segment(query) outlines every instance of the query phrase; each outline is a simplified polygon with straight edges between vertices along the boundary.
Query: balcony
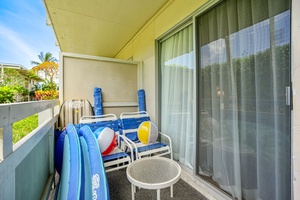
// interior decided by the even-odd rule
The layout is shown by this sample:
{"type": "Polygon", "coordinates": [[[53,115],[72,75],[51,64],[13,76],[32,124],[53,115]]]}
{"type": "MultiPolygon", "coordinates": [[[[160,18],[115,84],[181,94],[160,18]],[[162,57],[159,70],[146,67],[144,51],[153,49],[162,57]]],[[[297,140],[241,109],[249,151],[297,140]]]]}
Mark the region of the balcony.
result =
{"type": "MultiPolygon", "coordinates": [[[[41,101],[0,105],[0,137],[1,156],[0,163],[0,199],[52,199],[57,179],[55,180],[54,153],[54,129],[59,113],[59,100],[53,100],[51,101],[41,101]],[[12,123],[37,113],[38,113],[39,126],[15,144],[12,144],[12,123]]],[[[161,195],[162,199],[183,199],[188,197],[188,199],[208,199],[200,193],[202,183],[193,177],[191,171],[182,166],[183,170],[181,180],[174,185],[174,198],[170,198],[170,192],[168,188],[162,190],[161,195]]],[[[131,199],[131,187],[130,183],[127,179],[125,170],[121,170],[107,173],[111,199],[131,199]]],[[[156,194],[156,190],[145,190],[141,189],[136,195],[136,199],[155,198],[156,194]]]]}
{"type": "MultiPolygon", "coordinates": [[[[170,0],[156,2],[136,1],[125,1],[122,5],[115,2],[99,1],[88,4],[84,2],[79,3],[68,0],[62,3],[57,0],[44,0],[46,11],[49,16],[48,22],[52,25],[62,52],[60,56],[60,104],[66,99],[78,98],[87,99],[93,103],[93,87],[102,87],[104,97],[104,113],[114,113],[118,115],[124,111],[133,111],[137,109],[136,91],[142,87],[147,93],[147,110],[154,121],[159,121],[160,114],[158,109],[160,101],[158,58],[159,49],[157,43],[189,24],[193,24],[192,29],[196,29],[195,18],[225,1],[216,0],[202,1],[192,0],[188,2],[181,0],[170,0]]],[[[50,193],[55,171],[53,161],[54,125],[57,119],[58,101],[49,101],[0,106],[0,135],[2,142],[0,156],[0,199],[47,199],[50,193]],[[39,113],[40,121],[40,126],[35,130],[16,144],[12,146],[11,123],[35,113],[39,113]]],[[[287,171],[293,176],[289,181],[292,190],[287,192],[294,199],[299,199],[300,195],[299,189],[300,185],[299,178],[300,160],[298,156],[299,148],[298,144],[300,129],[299,119],[300,107],[298,102],[300,82],[298,78],[300,74],[298,67],[300,63],[298,58],[300,41],[297,36],[299,32],[299,13],[300,3],[295,0],[291,0],[291,44],[290,48],[291,74],[293,85],[290,95],[286,95],[287,99],[291,98],[293,103],[291,107],[291,130],[286,133],[291,139],[291,167],[287,171]]],[[[198,176],[198,164],[196,160],[194,166],[194,172],[182,166],[183,170],[182,179],[199,191],[209,199],[230,199],[230,197],[206,182],[198,176]]],[[[124,171],[108,174],[111,191],[120,191],[119,182],[125,185],[123,193],[130,193],[124,171]]],[[[180,195],[182,190],[189,191],[191,187],[175,188],[174,195],[176,199],[176,190],[179,191],[178,198],[182,199],[180,195]]],[[[117,199],[123,197],[121,193],[115,192],[110,197],[117,199]]],[[[196,145],[190,145],[193,153],[200,151],[196,145]]],[[[153,194],[140,193],[141,198],[149,197],[153,194]]],[[[194,119],[191,123],[194,129],[199,119],[194,119]]],[[[277,184],[272,193],[277,194],[280,188],[277,184]]],[[[226,105],[221,104],[220,109],[225,109],[226,105]]],[[[195,136],[197,131],[193,130],[191,135],[195,136]]],[[[263,191],[264,184],[260,184],[263,191]]],[[[196,156],[191,156],[194,161],[196,156]]],[[[265,190],[267,196],[269,191],[265,190]]],[[[279,181],[280,184],[286,184],[279,181]]]]}

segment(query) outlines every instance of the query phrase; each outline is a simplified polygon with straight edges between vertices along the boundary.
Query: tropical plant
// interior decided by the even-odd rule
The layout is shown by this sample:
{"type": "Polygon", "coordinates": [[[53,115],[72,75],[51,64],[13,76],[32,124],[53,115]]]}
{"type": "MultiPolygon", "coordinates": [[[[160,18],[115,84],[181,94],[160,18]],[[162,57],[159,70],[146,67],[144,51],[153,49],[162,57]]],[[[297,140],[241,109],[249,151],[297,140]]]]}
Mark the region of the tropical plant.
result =
{"type": "Polygon", "coordinates": [[[29,90],[24,87],[21,85],[17,85],[12,88],[15,90],[15,94],[17,99],[17,101],[25,101],[29,94],[29,90]]]}
{"type": "Polygon", "coordinates": [[[8,86],[3,86],[1,87],[0,88],[0,104],[7,103],[13,103],[14,101],[14,97],[15,93],[16,93],[14,89],[8,86]]]}
{"type": "Polygon", "coordinates": [[[44,74],[45,78],[51,82],[52,83],[53,83],[55,78],[58,78],[58,64],[54,62],[44,62],[39,65],[32,68],[32,71],[38,73],[44,74]]]}
{"type": "Polygon", "coordinates": [[[38,100],[45,100],[58,99],[59,95],[57,90],[49,90],[45,91],[40,90],[36,91],[35,92],[35,99],[38,100]]]}
{"type": "Polygon", "coordinates": [[[48,80],[45,80],[43,84],[41,84],[41,90],[45,91],[50,90],[57,90],[57,84],[48,80]]]}
{"type": "Polygon", "coordinates": [[[39,65],[44,62],[57,62],[57,59],[55,57],[54,58],[50,52],[48,52],[44,55],[43,51],[42,53],[41,51],[39,55],[38,54],[38,58],[39,58],[41,62],[35,61],[31,61],[31,64],[34,65],[38,66],[39,65]]]}
{"type": "Polygon", "coordinates": [[[20,85],[18,85],[14,87],[14,89],[17,93],[18,94],[24,96],[28,95],[29,93],[28,89],[27,89],[24,87],[20,85]]]}
{"type": "Polygon", "coordinates": [[[47,79],[52,83],[53,83],[55,78],[58,78],[58,67],[57,60],[55,57],[54,58],[50,52],[47,52],[45,55],[42,51],[38,56],[41,62],[35,61],[31,61],[31,65],[35,65],[32,69],[33,72],[37,73],[41,73],[46,76],[44,77],[47,79]]]}
{"type": "Polygon", "coordinates": [[[57,59],[49,52],[45,54],[42,51],[38,56],[41,62],[34,61],[30,61],[32,65],[36,65],[31,70],[35,73],[42,73],[45,77],[46,81],[45,79],[44,83],[35,88],[34,95],[36,100],[42,100],[57,99],[58,97],[57,85],[54,80],[58,78],[58,68],[57,59]]]}

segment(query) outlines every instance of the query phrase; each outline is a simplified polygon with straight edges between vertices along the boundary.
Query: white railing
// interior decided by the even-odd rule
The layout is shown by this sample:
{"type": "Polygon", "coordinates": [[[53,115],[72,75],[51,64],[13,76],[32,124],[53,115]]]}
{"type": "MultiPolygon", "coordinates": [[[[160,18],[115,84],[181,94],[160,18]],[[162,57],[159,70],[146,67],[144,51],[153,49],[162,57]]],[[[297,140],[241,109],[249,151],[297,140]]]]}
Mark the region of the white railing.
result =
{"type": "Polygon", "coordinates": [[[50,101],[45,101],[29,102],[10,104],[1,104],[0,107],[0,199],[37,199],[46,198],[49,192],[53,178],[54,172],[54,125],[57,120],[59,109],[59,100],[52,100],[50,101]],[[15,144],[12,141],[12,124],[36,113],[38,113],[38,127],[15,144]]]}

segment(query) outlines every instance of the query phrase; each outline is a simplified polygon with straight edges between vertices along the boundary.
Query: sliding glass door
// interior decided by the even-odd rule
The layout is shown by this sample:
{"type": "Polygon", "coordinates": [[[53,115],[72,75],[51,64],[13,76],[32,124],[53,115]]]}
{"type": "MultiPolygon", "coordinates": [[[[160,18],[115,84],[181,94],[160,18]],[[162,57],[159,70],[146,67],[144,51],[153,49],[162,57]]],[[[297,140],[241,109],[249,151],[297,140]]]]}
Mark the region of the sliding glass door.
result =
{"type": "Polygon", "coordinates": [[[174,159],[178,160],[189,168],[192,168],[194,157],[194,148],[193,116],[194,108],[193,110],[194,88],[194,75],[195,67],[194,62],[193,39],[193,30],[192,25],[187,25],[187,26],[166,39],[161,41],[159,46],[160,64],[159,72],[160,76],[159,78],[160,82],[160,117],[161,131],[167,134],[172,138],[174,159]]]}
{"type": "Polygon", "coordinates": [[[197,145],[198,173],[209,178],[221,188],[237,199],[259,199],[282,200],[291,198],[291,154],[289,85],[290,87],[290,2],[285,0],[227,0],[197,18],[197,40],[198,78],[197,89],[199,98],[197,99],[199,124],[197,145]]]}

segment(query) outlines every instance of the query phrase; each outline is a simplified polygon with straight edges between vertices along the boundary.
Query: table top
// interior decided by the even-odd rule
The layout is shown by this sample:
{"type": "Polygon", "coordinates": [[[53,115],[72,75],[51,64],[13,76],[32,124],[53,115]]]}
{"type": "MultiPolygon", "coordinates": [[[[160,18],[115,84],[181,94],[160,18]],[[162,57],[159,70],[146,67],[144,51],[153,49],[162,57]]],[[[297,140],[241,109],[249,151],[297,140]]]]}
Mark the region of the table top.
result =
{"type": "Polygon", "coordinates": [[[181,169],[178,163],[171,159],[162,157],[149,157],[147,158],[143,158],[135,161],[130,164],[127,168],[127,177],[130,182],[139,187],[147,189],[160,189],[168,187],[172,185],[177,182],[180,178],[181,173],[181,169]]]}

